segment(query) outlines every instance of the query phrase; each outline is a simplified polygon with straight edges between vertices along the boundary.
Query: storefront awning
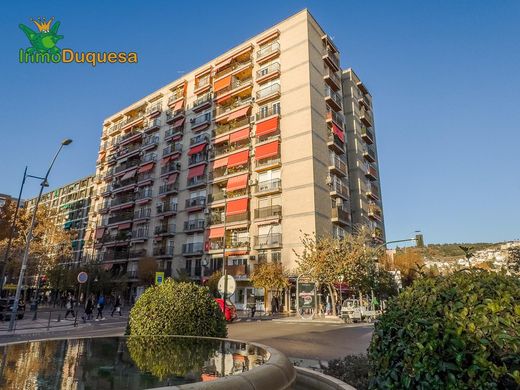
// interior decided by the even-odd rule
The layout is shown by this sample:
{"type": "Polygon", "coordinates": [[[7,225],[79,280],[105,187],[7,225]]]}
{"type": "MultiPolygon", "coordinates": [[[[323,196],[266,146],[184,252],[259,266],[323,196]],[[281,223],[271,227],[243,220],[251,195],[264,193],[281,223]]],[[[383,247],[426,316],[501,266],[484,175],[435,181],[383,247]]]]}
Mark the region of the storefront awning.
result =
{"type": "Polygon", "coordinates": [[[235,191],[241,189],[246,188],[248,179],[248,175],[246,172],[245,174],[230,178],[227,183],[227,188],[226,188],[228,192],[233,191],[235,191]]]}
{"type": "Polygon", "coordinates": [[[242,198],[244,199],[240,199],[232,200],[227,202],[226,212],[226,216],[240,214],[247,212],[248,206],[248,198],[242,198]]]}
{"type": "Polygon", "coordinates": [[[229,142],[237,142],[249,138],[250,130],[249,128],[245,128],[245,129],[240,130],[229,135],[229,142]]]}
{"type": "Polygon", "coordinates": [[[126,180],[130,178],[134,177],[137,171],[137,169],[132,169],[134,170],[131,170],[126,173],[121,177],[121,181],[126,180]]]}
{"type": "Polygon", "coordinates": [[[200,176],[204,174],[205,166],[205,164],[200,164],[202,165],[198,165],[189,169],[188,174],[188,179],[200,176]]]}
{"type": "Polygon", "coordinates": [[[224,236],[225,229],[223,228],[225,227],[218,227],[214,228],[210,228],[208,238],[212,239],[215,238],[220,238],[224,236]]]}
{"type": "Polygon", "coordinates": [[[230,86],[231,84],[231,75],[229,75],[217,81],[214,84],[214,91],[215,93],[224,89],[230,86]]]}
{"type": "Polygon", "coordinates": [[[343,132],[338,126],[333,123],[332,125],[332,129],[335,135],[343,142],[345,141],[344,137],[344,133],[343,132]]]}
{"type": "Polygon", "coordinates": [[[144,173],[149,171],[153,169],[155,163],[153,162],[151,162],[144,165],[139,168],[138,173],[144,173]]]}
{"type": "Polygon", "coordinates": [[[248,113],[251,108],[251,106],[247,106],[230,114],[227,119],[229,121],[231,121],[242,117],[248,115],[248,113]]]}
{"type": "Polygon", "coordinates": [[[279,140],[258,146],[255,150],[255,159],[258,160],[264,159],[278,155],[279,151],[279,140]]]}
{"type": "Polygon", "coordinates": [[[188,154],[187,152],[188,156],[190,156],[201,152],[206,148],[207,144],[206,143],[202,143],[204,144],[197,145],[189,149],[188,154]]]}
{"type": "Polygon", "coordinates": [[[275,132],[278,128],[279,123],[279,119],[278,117],[274,117],[272,118],[267,120],[256,124],[256,135],[258,136],[262,136],[275,132]]]}
{"type": "Polygon", "coordinates": [[[250,151],[246,150],[241,152],[233,154],[229,156],[228,157],[228,161],[227,165],[229,168],[233,167],[247,164],[249,157],[249,152],[250,151]]]}
{"type": "Polygon", "coordinates": [[[227,165],[228,161],[228,157],[227,157],[219,159],[215,160],[214,159],[213,165],[213,169],[219,168],[227,165]]]}

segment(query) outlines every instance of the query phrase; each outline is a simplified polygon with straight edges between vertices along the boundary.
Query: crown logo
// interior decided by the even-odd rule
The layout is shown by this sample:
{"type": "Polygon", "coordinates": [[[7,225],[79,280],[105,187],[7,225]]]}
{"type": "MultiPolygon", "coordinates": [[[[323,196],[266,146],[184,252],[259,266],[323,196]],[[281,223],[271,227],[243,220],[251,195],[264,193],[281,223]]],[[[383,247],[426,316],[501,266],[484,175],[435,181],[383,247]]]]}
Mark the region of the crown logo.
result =
{"type": "Polygon", "coordinates": [[[46,18],[43,18],[39,17],[38,20],[31,19],[31,21],[35,24],[39,31],[40,32],[49,32],[50,30],[51,25],[54,20],[54,17],[51,17],[47,22],[46,18]]]}

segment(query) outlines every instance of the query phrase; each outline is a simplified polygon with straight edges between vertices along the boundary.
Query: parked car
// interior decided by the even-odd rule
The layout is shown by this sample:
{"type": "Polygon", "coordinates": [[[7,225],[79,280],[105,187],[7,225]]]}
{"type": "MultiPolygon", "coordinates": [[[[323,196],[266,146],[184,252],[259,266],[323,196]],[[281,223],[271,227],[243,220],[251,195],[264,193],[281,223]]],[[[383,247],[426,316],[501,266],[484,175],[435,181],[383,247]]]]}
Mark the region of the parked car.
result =
{"type": "MultiPolygon", "coordinates": [[[[12,309],[14,302],[14,298],[0,298],[0,320],[10,320],[12,309]]],[[[20,299],[18,306],[17,313],[17,319],[23,319],[25,311],[25,303],[20,299]]]]}
{"type": "MultiPolygon", "coordinates": [[[[226,321],[231,322],[237,318],[237,311],[235,306],[231,301],[227,300],[226,299],[226,304],[225,317],[226,321]]],[[[215,300],[219,306],[222,312],[224,312],[224,300],[221,298],[215,298],[215,300]]]]}

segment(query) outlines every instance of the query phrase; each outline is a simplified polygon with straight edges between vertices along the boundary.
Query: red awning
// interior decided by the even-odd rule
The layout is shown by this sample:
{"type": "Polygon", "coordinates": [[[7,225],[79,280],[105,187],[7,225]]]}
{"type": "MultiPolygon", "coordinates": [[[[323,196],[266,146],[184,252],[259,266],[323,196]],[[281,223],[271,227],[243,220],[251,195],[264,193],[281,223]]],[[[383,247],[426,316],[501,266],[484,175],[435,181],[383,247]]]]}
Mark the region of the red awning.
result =
{"type": "Polygon", "coordinates": [[[225,229],[223,228],[225,227],[218,227],[214,228],[210,228],[208,238],[220,238],[224,236],[225,229]]]}
{"type": "Polygon", "coordinates": [[[229,134],[225,135],[224,136],[215,138],[214,143],[215,144],[219,144],[225,142],[229,140],[229,134]]]}
{"type": "Polygon", "coordinates": [[[169,162],[174,159],[173,156],[169,156],[167,157],[166,157],[161,160],[162,164],[162,165],[166,165],[169,162]]]}
{"type": "Polygon", "coordinates": [[[228,161],[228,159],[227,157],[219,159],[215,160],[214,159],[213,165],[213,169],[219,168],[227,165],[228,161]]]}
{"type": "Polygon", "coordinates": [[[193,147],[189,149],[188,154],[188,156],[190,156],[201,152],[206,148],[207,144],[205,143],[198,145],[193,147]]]}
{"type": "Polygon", "coordinates": [[[127,223],[125,223],[118,225],[118,230],[122,230],[127,229],[131,227],[131,223],[129,222],[127,223]]]}
{"type": "Polygon", "coordinates": [[[98,162],[102,162],[105,158],[106,154],[106,151],[102,151],[99,153],[98,162]]]}
{"type": "Polygon", "coordinates": [[[333,122],[332,125],[332,129],[335,135],[343,142],[344,142],[344,134],[342,130],[336,125],[333,122]]]}
{"type": "Polygon", "coordinates": [[[233,167],[247,164],[249,157],[249,150],[246,150],[241,152],[233,154],[229,156],[228,157],[228,161],[227,166],[229,167],[233,167]]]}
{"type": "Polygon", "coordinates": [[[240,199],[232,200],[227,202],[226,215],[226,216],[240,214],[247,212],[248,206],[248,198],[242,198],[244,199],[240,199]]]}
{"type": "Polygon", "coordinates": [[[172,112],[174,112],[181,109],[184,103],[184,99],[182,99],[175,103],[175,104],[172,109],[172,112]]]}
{"type": "Polygon", "coordinates": [[[144,173],[150,171],[152,169],[153,169],[155,163],[153,162],[151,162],[144,165],[139,168],[138,173],[144,173]]]}
{"type": "Polygon", "coordinates": [[[226,256],[242,256],[247,254],[248,253],[247,251],[239,250],[230,249],[226,249],[226,256]]]}
{"type": "Polygon", "coordinates": [[[217,92],[231,85],[231,75],[229,75],[225,77],[216,81],[214,84],[214,92],[217,92]]]}
{"type": "Polygon", "coordinates": [[[267,120],[256,124],[256,134],[257,136],[261,136],[269,134],[275,132],[278,128],[279,117],[274,117],[272,118],[267,120]]]}
{"type": "Polygon", "coordinates": [[[242,117],[247,115],[251,107],[252,106],[247,106],[230,114],[227,119],[229,121],[242,117]]]}
{"type": "Polygon", "coordinates": [[[137,171],[137,169],[133,169],[124,174],[121,178],[122,181],[130,178],[134,177],[137,171]]]}
{"type": "Polygon", "coordinates": [[[167,181],[165,182],[168,184],[172,184],[176,182],[178,175],[178,173],[175,173],[169,176],[168,177],[167,181]]]}
{"type": "Polygon", "coordinates": [[[278,155],[279,151],[279,140],[272,142],[258,146],[255,150],[255,160],[259,160],[267,158],[278,155]]]}
{"type": "Polygon", "coordinates": [[[248,179],[248,175],[246,172],[245,174],[230,178],[227,183],[227,192],[234,191],[241,189],[246,188],[248,179]]]}
{"type": "Polygon", "coordinates": [[[205,164],[201,164],[199,165],[198,165],[189,169],[188,174],[188,179],[200,176],[204,174],[205,166],[205,164]]]}
{"type": "Polygon", "coordinates": [[[98,228],[96,229],[95,238],[98,239],[102,238],[103,235],[105,231],[105,228],[98,228]]]}
{"type": "Polygon", "coordinates": [[[229,142],[237,142],[249,138],[250,129],[249,128],[245,128],[245,129],[240,130],[229,135],[229,142]]]}
{"type": "Polygon", "coordinates": [[[182,119],[179,119],[173,123],[172,127],[175,128],[182,126],[184,124],[185,118],[180,118],[182,119]]]}

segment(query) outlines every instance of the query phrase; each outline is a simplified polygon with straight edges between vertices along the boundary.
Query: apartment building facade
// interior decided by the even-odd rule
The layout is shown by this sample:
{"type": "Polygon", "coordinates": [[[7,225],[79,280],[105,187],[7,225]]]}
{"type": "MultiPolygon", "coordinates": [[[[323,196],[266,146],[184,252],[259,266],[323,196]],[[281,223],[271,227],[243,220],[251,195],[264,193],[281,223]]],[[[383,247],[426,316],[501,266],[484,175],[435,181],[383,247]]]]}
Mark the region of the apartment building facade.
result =
{"type": "Polygon", "coordinates": [[[301,238],[304,233],[343,235],[352,230],[352,224],[341,69],[338,49],[307,10],[303,10],[106,119],[103,126],[95,179],[96,191],[90,221],[94,250],[98,260],[115,274],[126,273],[131,283],[138,284],[139,259],[153,255],[166,276],[184,273],[200,281],[225,264],[226,272],[237,279],[238,287],[233,299],[240,310],[257,300],[261,305],[263,292],[252,289],[249,279],[250,270],[260,262],[280,262],[290,270],[296,269],[296,253],[302,251],[301,238]]]}
{"type": "MultiPolygon", "coordinates": [[[[94,175],[90,175],[74,182],[62,186],[42,195],[40,205],[46,206],[49,211],[56,226],[61,227],[65,230],[72,232],[72,258],[67,260],[71,266],[76,266],[87,260],[87,253],[84,252],[85,244],[87,237],[86,235],[90,213],[91,202],[94,197],[94,175]]],[[[33,198],[25,201],[25,206],[30,210],[34,208],[37,198],[33,198]]]]}

